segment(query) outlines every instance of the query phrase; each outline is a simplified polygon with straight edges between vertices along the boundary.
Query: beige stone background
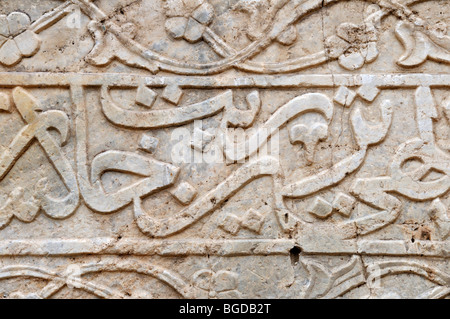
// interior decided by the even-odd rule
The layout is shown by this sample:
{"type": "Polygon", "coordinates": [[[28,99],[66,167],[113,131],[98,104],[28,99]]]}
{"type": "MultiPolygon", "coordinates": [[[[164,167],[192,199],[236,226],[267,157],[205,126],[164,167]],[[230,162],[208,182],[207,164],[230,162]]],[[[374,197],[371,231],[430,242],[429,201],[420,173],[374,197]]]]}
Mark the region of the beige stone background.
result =
{"type": "Polygon", "coordinates": [[[46,0],[0,1],[0,298],[448,298],[450,294],[449,234],[450,146],[450,2],[446,0],[346,0],[46,0]]]}

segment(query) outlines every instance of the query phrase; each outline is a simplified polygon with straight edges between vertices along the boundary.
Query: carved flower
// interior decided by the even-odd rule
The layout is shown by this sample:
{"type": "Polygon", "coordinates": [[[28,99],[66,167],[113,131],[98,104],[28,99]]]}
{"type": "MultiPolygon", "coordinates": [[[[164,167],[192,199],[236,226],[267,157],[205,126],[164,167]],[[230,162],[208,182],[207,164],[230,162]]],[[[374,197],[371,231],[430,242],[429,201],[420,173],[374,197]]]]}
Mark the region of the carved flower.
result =
{"type": "Polygon", "coordinates": [[[204,0],[165,0],[165,5],[166,15],[168,18],[165,25],[166,29],[170,36],[176,39],[184,38],[187,41],[193,43],[198,42],[202,37],[206,26],[210,24],[214,15],[214,10],[211,4],[204,0]]]}
{"type": "Polygon", "coordinates": [[[0,63],[7,66],[11,66],[16,64],[21,61],[23,57],[29,57],[35,54],[39,49],[40,45],[40,41],[36,34],[32,31],[27,29],[31,22],[30,18],[25,14],[21,12],[11,12],[8,16],[0,15],[0,63]]]}
{"type": "Polygon", "coordinates": [[[237,279],[238,275],[233,272],[223,270],[216,272],[210,270],[204,269],[194,273],[193,280],[196,287],[199,288],[200,293],[198,298],[225,299],[236,299],[241,298],[241,293],[237,289],[238,283],[237,279]]]}
{"type": "Polygon", "coordinates": [[[377,57],[379,53],[377,47],[377,36],[374,28],[369,25],[357,25],[350,23],[342,23],[337,30],[337,35],[329,37],[326,42],[326,45],[329,56],[333,58],[338,58],[339,64],[343,67],[349,70],[355,70],[361,68],[364,64],[373,62],[377,57]]]}

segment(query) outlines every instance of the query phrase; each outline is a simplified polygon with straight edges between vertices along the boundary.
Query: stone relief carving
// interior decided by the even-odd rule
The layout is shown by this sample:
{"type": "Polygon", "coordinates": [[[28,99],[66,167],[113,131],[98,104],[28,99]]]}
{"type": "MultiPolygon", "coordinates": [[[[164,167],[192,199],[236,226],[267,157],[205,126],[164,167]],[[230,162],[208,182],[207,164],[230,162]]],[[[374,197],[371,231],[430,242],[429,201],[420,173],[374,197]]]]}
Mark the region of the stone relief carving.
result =
{"type": "Polygon", "coordinates": [[[450,184],[449,132],[450,40],[447,28],[450,4],[446,1],[392,0],[351,1],[329,0],[262,0],[238,1],[198,0],[118,1],[82,0],[47,0],[34,10],[7,0],[0,5],[0,296],[7,298],[270,298],[446,298],[450,297],[449,240],[450,224],[448,211],[450,184]],[[68,31],[55,40],[50,39],[60,28],[68,31]],[[111,275],[121,283],[112,285],[111,275]],[[335,18],[329,26],[326,16],[335,18]],[[356,15],[343,14],[343,8],[356,15]]]}

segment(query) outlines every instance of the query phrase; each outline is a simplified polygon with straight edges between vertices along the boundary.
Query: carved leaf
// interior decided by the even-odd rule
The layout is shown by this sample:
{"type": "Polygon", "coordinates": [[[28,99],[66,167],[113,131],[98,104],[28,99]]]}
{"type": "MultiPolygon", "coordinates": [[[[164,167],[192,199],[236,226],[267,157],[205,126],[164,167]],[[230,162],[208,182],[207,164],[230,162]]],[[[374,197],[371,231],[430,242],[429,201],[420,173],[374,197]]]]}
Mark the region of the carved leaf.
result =
{"type": "Polygon", "coordinates": [[[399,59],[397,63],[404,67],[415,67],[420,65],[428,59],[430,59],[441,62],[450,63],[450,37],[444,36],[439,37],[431,32],[425,33],[416,29],[413,24],[403,21],[397,24],[395,32],[398,38],[405,48],[405,52],[399,59]]]}

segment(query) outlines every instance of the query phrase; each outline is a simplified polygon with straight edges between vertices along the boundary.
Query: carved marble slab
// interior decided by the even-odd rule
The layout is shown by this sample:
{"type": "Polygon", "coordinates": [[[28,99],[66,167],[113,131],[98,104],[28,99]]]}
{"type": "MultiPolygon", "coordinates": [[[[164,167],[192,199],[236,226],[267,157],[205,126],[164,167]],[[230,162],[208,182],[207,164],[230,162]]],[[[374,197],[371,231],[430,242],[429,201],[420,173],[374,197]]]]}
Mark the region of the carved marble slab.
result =
{"type": "Polygon", "coordinates": [[[448,298],[450,294],[450,28],[450,1],[444,0],[97,0],[4,0],[0,2],[0,298],[448,298]]]}

